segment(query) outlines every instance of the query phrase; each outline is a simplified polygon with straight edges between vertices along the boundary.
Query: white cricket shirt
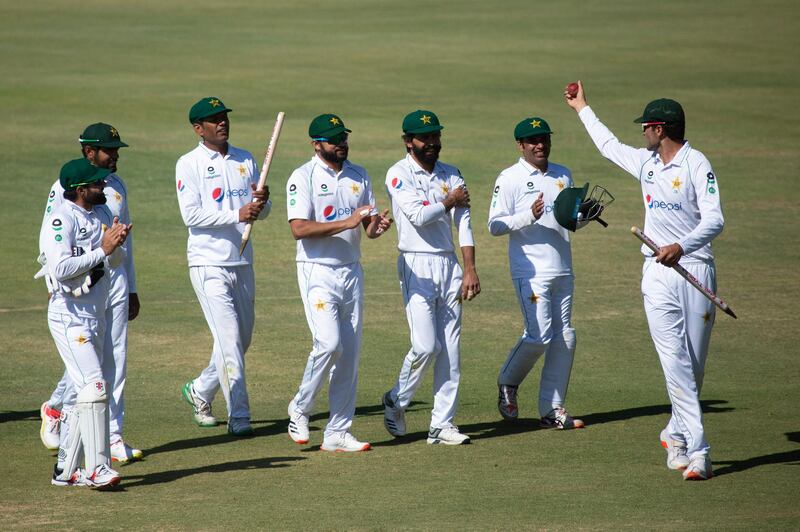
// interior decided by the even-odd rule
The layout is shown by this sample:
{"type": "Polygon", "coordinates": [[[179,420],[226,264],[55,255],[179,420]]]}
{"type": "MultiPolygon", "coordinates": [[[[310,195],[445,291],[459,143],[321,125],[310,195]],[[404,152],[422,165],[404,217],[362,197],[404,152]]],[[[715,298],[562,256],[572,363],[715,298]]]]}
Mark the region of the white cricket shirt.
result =
{"type": "MultiPolygon", "coordinates": [[[[363,167],[344,161],[341,172],[337,172],[326,164],[319,156],[315,155],[311,160],[295,170],[289,178],[286,186],[287,200],[287,220],[299,219],[325,223],[341,220],[350,216],[359,208],[376,204],[368,174],[363,167]]],[[[297,240],[296,262],[311,262],[335,266],[356,263],[360,258],[361,225],[355,228],[346,230],[332,236],[313,238],[305,238],[297,240]]],[[[370,213],[377,214],[377,208],[370,213]]]]}
{"type": "Polygon", "coordinates": [[[112,219],[111,214],[105,206],[99,205],[88,211],[70,201],[64,201],[61,205],[53,209],[50,216],[43,223],[44,227],[40,233],[42,249],[46,255],[48,273],[54,282],[72,290],[82,285],[88,272],[102,263],[106,274],[85,294],[77,297],[57,289],[51,296],[48,309],[52,311],[84,317],[96,318],[105,312],[109,286],[109,270],[105,254],[101,247],[104,224],[110,226],[112,219]]]}
{"type": "MultiPolygon", "coordinates": [[[[657,152],[635,148],[622,144],[605,125],[601,123],[589,106],[580,111],[579,116],[595,144],[603,155],[640,181],[645,209],[645,233],[660,246],[678,243],[682,248],[687,259],[707,261],[714,260],[710,241],[722,231],[724,223],[720,202],[719,185],[709,162],[702,153],[694,149],[686,142],[668,165],[662,162],[657,152]]],[[[643,245],[641,249],[645,256],[652,256],[652,251],[643,245]]]]}
{"type": "Polygon", "coordinates": [[[554,201],[562,190],[573,185],[571,173],[566,167],[550,162],[545,174],[521,158],[516,164],[502,171],[495,183],[489,214],[488,229],[493,236],[509,234],[509,262],[512,279],[531,278],[536,275],[557,276],[572,274],[572,260],[568,229],[559,225],[554,216],[554,201]],[[531,208],[540,192],[543,193],[544,211],[539,220],[535,220],[531,208]]]}
{"type": "Polygon", "coordinates": [[[402,252],[421,252],[438,253],[454,251],[451,222],[457,227],[460,247],[475,246],[470,223],[470,211],[466,208],[453,208],[448,214],[442,202],[451,189],[465,185],[465,181],[456,167],[437,161],[431,174],[425,171],[409,153],[405,158],[394,164],[387,172],[385,183],[390,199],[398,233],[398,249],[402,252]]]}
{"type": "MultiPolygon", "coordinates": [[[[177,195],[182,218],[189,231],[187,254],[189,266],[234,266],[252,264],[252,243],[245,248],[244,253],[240,256],[239,249],[246,222],[239,222],[239,209],[253,200],[251,184],[258,185],[259,171],[252,155],[246,151],[228,144],[228,153],[224,155],[205,147],[201,141],[196,148],[179,159],[176,166],[176,177],[177,195]]],[[[268,201],[258,218],[264,219],[271,209],[272,202],[268,201]]]]}

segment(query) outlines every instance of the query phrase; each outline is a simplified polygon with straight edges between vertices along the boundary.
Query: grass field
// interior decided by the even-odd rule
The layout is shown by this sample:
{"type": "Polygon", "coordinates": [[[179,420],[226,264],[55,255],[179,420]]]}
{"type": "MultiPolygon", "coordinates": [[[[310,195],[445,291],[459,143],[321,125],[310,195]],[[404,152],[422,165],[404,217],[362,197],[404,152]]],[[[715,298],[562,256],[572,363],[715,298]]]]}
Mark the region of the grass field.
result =
{"type": "Polygon", "coordinates": [[[0,411],[0,528],[135,529],[798,529],[800,403],[796,304],[800,291],[796,170],[799,165],[800,7],[792,0],[652,3],[629,0],[584,2],[458,1],[227,2],[155,0],[125,3],[0,0],[0,53],[4,198],[0,218],[0,411]],[[392,383],[409,343],[395,272],[396,234],[363,244],[367,312],[354,433],[375,449],[352,457],[319,452],[327,405],[324,394],[312,419],[312,445],[298,447],[286,437],[286,406],[301,377],[310,342],[295,281],[294,246],[285,218],[283,187],[291,170],[310,158],[306,126],[320,112],[338,112],[352,130],[350,158],[367,167],[376,183],[404,152],[399,139],[402,116],[417,107],[435,110],[445,125],[442,160],[458,165],[470,184],[482,295],[464,307],[462,399],[457,421],[474,445],[444,449],[425,445],[431,399],[429,376],[408,413],[410,438],[396,442],[383,430],[380,396],[392,383]],[[122,151],[119,172],[129,186],[135,231],[141,316],[131,324],[125,436],[147,453],[146,460],[122,468],[122,490],[108,494],[49,486],[53,458],[38,442],[38,409],[63,371],[46,326],[44,286],[32,280],[42,205],[61,164],[78,155],[77,135],[96,120],[114,124],[131,147],[122,151]],[[727,228],[714,243],[720,292],[740,318],[717,315],[703,396],[716,479],[690,484],[666,468],[657,437],[670,412],[663,379],[645,322],[639,291],[641,256],[627,228],[644,220],[638,185],[599,155],[561,93],[566,82],[583,79],[591,106],[625,143],[642,144],[633,120],[647,101],[664,95],[684,103],[690,142],[708,156],[719,178],[727,228]],[[247,369],[256,438],[234,441],[220,428],[196,428],[178,389],[207,363],[211,338],[188,279],[183,228],[174,192],[174,163],[196,143],[185,115],[194,100],[219,95],[232,109],[232,143],[262,156],[277,111],[288,116],[271,174],[274,214],[255,229],[258,322],[247,369]],[[580,432],[537,431],[538,366],[521,390],[522,423],[501,424],[496,409],[496,373],[522,327],[508,272],[505,238],[491,238],[485,225],[494,178],[518,157],[511,133],[516,121],[531,114],[543,115],[555,130],[551,159],[571,167],[577,181],[604,184],[618,198],[605,216],[610,228],[590,227],[574,237],[576,283],[574,322],[579,339],[568,405],[589,426],[580,432]]]}

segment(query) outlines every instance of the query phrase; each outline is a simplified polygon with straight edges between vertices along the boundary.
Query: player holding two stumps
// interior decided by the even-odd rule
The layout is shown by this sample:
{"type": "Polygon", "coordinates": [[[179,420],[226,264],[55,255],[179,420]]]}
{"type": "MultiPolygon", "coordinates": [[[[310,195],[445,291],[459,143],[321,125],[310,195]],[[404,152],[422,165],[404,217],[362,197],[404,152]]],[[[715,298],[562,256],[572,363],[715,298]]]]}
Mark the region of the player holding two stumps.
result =
{"type": "Polygon", "coordinates": [[[575,95],[565,90],[566,103],[575,110],[595,144],[604,156],[631,174],[640,182],[646,211],[645,224],[647,233],[661,249],[655,254],[644,245],[641,250],[645,256],[641,286],[650,332],[661,362],[672,407],[672,415],[661,435],[662,445],[667,449],[667,466],[682,471],[685,480],[704,480],[712,477],[712,468],[702,420],[700,397],[710,336],[715,316],[715,306],[671,267],[679,262],[705,286],[715,291],[716,279],[711,240],[722,231],[724,223],[716,177],[707,158],[684,139],[685,124],[684,111],[677,101],[660,98],[647,104],[642,115],[633,122],[641,124],[647,148],[638,149],[622,144],[600,121],[586,102],[581,82],[575,95]]]}

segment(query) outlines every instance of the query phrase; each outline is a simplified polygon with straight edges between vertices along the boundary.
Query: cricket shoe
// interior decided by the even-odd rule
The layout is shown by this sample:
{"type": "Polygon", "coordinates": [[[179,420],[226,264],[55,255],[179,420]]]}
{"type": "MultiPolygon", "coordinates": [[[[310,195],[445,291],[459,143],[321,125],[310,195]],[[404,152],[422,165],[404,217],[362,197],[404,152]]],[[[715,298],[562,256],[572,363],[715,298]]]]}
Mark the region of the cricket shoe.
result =
{"type": "Polygon", "coordinates": [[[460,433],[458,427],[452,424],[449,424],[443,427],[437,428],[431,427],[428,434],[427,443],[432,444],[459,445],[471,443],[470,437],[464,434],[460,433]]]}
{"type": "Polygon", "coordinates": [[[122,440],[120,439],[110,445],[110,453],[112,462],[116,462],[120,464],[125,464],[134,461],[143,459],[143,453],[140,449],[134,448],[130,446],[122,440]]]}
{"type": "Polygon", "coordinates": [[[688,465],[683,472],[683,476],[684,480],[707,480],[713,478],[712,465],[709,456],[699,456],[690,460],[688,465]]]}
{"type": "Polygon", "coordinates": [[[85,475],[83,469],[77,468],[69,479],[62,479],[63,469],[59,469],[58,464],[55,464],[51,484],[55,486],[63,487],[68,486],[86,486],[85,479],[85,475]]]}
{"type": "Polygon", "coordinates": [[[120,483],[120,474],[103,463],[96,467],[91,475],[85,477],[85,485],[100,490],[112,488],[120,483]]]}
{"type": "Polygon", "coordinates": [[[307,444],[309,440],[309,417],[306,415],[296,411],[296,404],[294,400],[289,403],[288,410],[289,420],[288,429],[288,433],[292,440],[299,444],[307,444]]]}
{"type": "Polygon", "coordinates": [[[399,437],[406,435],[405,410],[395,406],[395,402],[391,400],[391,392],[389,391],[382,396],[382,403],[384,407],[384,424],[386,429],[392,436],[399,437]]]}
{"type": "Polygon", "coordinates": [[[498,384],[499,393],[498,398],[498,410],[503,419],[507,421],[516,421],[518,418],[517,394],[518,386],[498,384]]]}
{"type": "Polygon", "coordinates": [[[184,398],[193,408],[193,418],[196,424],[202,427],[215,427],[218,423],[216,419],[212,414],[211,405],[198,396],[195,392],[193,386],[193,381],[188,381],[182,388],[182,394],[184,398]]]}
{"type": "Polygon", "coordinates": [[[60,434],[60,420],[61,412],[50,407],[47,401],[41,405],[40,412],[41,422],[40,435],[41,441],[48,450],[56,450],[59,448],[60,434]]]}
{"type": "Polygon", "coordinates": [[[562,407],[557,407],[552,410],[545,416],[540,419],[540,428],[552,428],[562,430],[584,428],[585,424],[582,420],[574,418],[562,407]]]}
{"type": "Polygon", "coordinates": [[[661,446],[667,451],[667,465],[669,469],[676,470],[685,470],[691,461],[688,459],[686,444],[671,437],[665,428],[660,435],[661,446]]]}
{"type": "Polygon", "coordinates": [[[231,417],[228,421],[228,433],[233,436],[238,437],[245,437],[252,436],[254,432],[250,423],[250,419],[242,417],[231,417]]]}
{"type": "Polygon", "coordinates": [[[359,442],[354,436],[348,432],[340,432],[330,435],[326,435],[321,446],[322,450],[330,452],[352,452],[367,451],[371,449],[371,445],[366,442],[359,442]]]}

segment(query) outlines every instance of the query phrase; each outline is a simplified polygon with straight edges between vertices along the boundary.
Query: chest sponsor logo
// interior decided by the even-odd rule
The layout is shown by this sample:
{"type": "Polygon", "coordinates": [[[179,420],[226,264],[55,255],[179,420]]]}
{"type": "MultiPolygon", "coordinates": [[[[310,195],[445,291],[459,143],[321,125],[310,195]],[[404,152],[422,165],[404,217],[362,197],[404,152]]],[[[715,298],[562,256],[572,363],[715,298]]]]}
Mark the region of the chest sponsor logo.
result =
{"type": "Polygon", "coordinates": [[[529,189],[533,189],[534,187],[534,183],[530,181],[528,182],[527,183],[527,188],[529,189]]]}
{"type": "Polygon", "coordinates": [[[206,175],[206,179],[210,179],[219,177],[222,175],[217,172],[215,167],[210,165],[207,169],[207,171],[208,175],[206,175]]]}
{"type": "Polygon", "coordinates": [[[181,192],[185,189],[185,185],[182,180],[179,179],[177,183],[177,188],[179,192],[181,192]]]}
{"type": "Polygon", "coordinates": [[[324,183],[320,185],[320,192],[318,193],[318,197],[332,196],[334,192],[330,192],[328,186],[324,183]]]}
{"type": "Polygon", "coordinates": [[[670,202],[666,202],[652,197],[648,194],[646,197],[646,201],[648,209],[658,210],[675,211],[682,211],[682,203],[680,202],[674,203],[670,202]]]}
{"type": "Polygon", "coordinates": [[[85,227],[81,227],[79,230],[78,235],[78,239],[85,239],[87,236],[87,230],[85,227]]]}
{"type": "Polygon", "coordinates": [[[654,172],[651,170],[646,174],[644,179],[646,183],[651,184],[654,182],[654,172]]]}
{"type": "Polygon", "coordinates": [[[395,177],[391,179],[391,185],[394,189],[398,190],[402,188],[402,182],[399,178],[395,177]]]}
{"type": "Polygon", "coordinates": [[[246,197],[249,195],[249,191],[245,188],[237,189],[227,189],[227,190],[217,187],[211,193],[212,199],[220,204],[225,197],[231,198],[232,197],[246,197]]]}
{"type": "Polygon", "coordinates": [[[323,210],[323,217],[328,221],[332,221],[338,217],[349,216],[355,212],[355,208],[345,207],[336,209],[333,205],[327,205],[323,210]]]}
{"type": "Polygon", "coordinates": [[[292,196],[297,194],[297,187],[294,183],[290,185],[288,191],[289,195],[292,196]]]}

